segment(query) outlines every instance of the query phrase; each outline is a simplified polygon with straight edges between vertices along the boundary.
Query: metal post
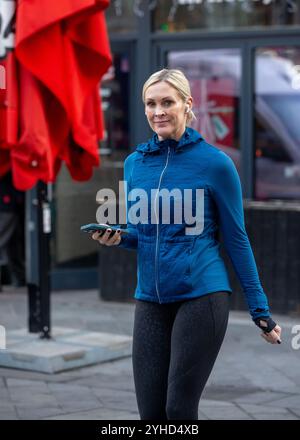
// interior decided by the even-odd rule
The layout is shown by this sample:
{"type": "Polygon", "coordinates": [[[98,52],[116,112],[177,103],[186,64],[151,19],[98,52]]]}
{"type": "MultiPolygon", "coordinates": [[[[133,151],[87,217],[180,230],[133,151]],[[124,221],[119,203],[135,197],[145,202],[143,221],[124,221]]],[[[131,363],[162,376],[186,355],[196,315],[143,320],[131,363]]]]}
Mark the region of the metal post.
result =
{"type": "Polygon", "coordinates": [[[50,207],[48,197],[47,185],[40,180],[35,187],[26,193],[26,277],[28,288],[29,312],[29,332],[36,333],[40,333],[40,338],[51,339],[50,309],[50,282],[49,271],[50,267],[49,242],[51,227],[50,207]]]}

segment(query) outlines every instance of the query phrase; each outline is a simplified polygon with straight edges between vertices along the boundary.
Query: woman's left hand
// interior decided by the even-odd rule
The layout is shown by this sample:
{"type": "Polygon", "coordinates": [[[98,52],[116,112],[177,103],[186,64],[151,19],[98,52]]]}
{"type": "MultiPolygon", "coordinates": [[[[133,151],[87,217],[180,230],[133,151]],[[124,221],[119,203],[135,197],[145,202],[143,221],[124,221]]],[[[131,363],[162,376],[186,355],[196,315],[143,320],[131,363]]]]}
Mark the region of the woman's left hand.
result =
{"type": "Polygon", "coordinates": [[[261,333],[261,336],[268,342],[272,344],[281,344],[281,327],[277,324],[271,332],[265,332],[261,333]]]}

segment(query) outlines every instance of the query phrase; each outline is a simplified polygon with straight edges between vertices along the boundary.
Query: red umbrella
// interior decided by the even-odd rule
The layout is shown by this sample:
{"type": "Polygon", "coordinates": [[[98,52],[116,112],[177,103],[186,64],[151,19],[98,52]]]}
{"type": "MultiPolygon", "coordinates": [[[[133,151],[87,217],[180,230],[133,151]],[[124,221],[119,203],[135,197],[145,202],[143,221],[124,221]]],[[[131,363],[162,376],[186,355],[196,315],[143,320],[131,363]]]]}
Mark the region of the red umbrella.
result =
{"type": "Polygon", "coordinates": [[[1,75],[0,92],[0,177],[11,171],[14,185],[17,189],[26,190],[33,188],[28,210],[35,228],[29,231],[28,243],[31,275],[27,276],[30,308],[29,315],[29,323],[30,331],[42,331],[42,337],[50,338],[49,253],[49,227],[44,225],[48,206],[47,193],[44,182],[54,182],[62,162],[65,162],[73,178],[80,181],[87,180],[91,177],[94,167],[99,165],[98,142],[103,136],[103,124],[99,93],[100,80],[111,64],[112,61],[103,10],[109,5],[109,0],[14,0],[0,1],[0,71],[1,75]]]}
{"type": "MultiPolygon", "coordinates": [[[[91,177],[94,167],[99,165],[98,141],[104,135],[99,93],[99,81],[112,62],[103,10],[109,5],[109,0],[35,0],[23,0],[19,2],[6,2],[16,9],[15,51],[12,47],[6,47],[4,55],[0,62],[6,69],[7,85],[0,95],[0,175],[4,175],[11,168],[14,184],[18,189],[26,190],[32,188],[38,181],[53,182],[60,168],[61,162],[65,162],[74,180],[87,180],[91,177]]],[[[1,17],[13,37],[14,32],[13,21],[13,10],[6,8],[6,17],[1,17]]],[[[7,45],[13,46],[10,40],[7,45]]]]}

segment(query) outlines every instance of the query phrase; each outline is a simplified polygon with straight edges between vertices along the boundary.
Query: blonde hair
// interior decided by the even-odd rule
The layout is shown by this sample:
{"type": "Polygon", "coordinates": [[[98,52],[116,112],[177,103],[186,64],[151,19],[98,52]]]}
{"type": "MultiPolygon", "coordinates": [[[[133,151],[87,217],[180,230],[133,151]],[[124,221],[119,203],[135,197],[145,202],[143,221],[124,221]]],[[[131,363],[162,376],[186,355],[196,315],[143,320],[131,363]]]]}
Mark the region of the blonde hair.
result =
{"type": "MultiPolygon", "coordinates": [[[[177,69],[165,69],[155,72],[148,78],[144,84],[142,92],[142,99],[145,104],[145,94],[148,88],[154,84],[163,81],[167,83],[175,89],[184,103],[191,95],[190,85],[188,80],[182,71],[177,69]]],[[[192,110],[190,110],[187,115],[187,125],[189,125],[192,120],[196,119],[196,117],[192,110]]]]}

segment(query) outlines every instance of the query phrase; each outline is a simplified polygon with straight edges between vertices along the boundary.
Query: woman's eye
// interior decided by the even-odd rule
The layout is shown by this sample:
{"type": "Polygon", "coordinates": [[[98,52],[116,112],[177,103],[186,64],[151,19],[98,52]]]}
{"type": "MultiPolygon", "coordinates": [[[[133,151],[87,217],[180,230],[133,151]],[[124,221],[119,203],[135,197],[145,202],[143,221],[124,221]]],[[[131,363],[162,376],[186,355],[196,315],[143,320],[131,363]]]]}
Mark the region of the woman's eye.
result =
{"type": "MultiPolygon", "coordinates": [[[[165,100],[167,101],[163,101],[161,105],[162,106],[166,107],[170,107],[173,103],[173,101],[169,100],[165,100]]],[[[151,109],[155,108],[156,104],[155,102],[147,102],[146,105],[147,108],[151,108],[151,109]]]]}

